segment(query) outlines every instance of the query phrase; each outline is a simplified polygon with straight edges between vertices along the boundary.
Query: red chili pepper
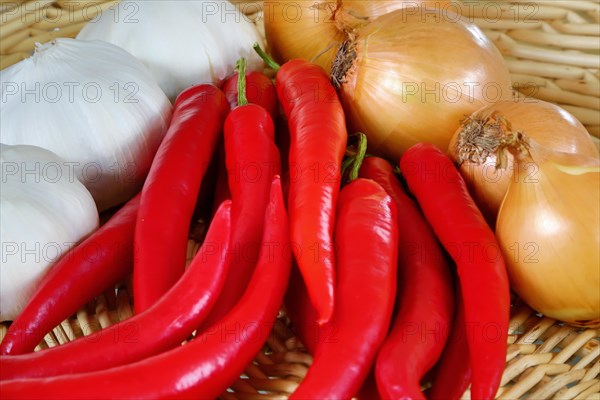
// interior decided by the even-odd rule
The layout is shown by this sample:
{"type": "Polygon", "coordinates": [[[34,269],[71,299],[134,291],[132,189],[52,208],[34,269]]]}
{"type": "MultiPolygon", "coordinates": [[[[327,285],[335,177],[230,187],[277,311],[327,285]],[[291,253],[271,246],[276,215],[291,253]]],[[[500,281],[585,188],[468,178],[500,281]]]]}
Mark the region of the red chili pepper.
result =
{"type": "Polygon", "coordinates": [[[137,313],[149,308],[181,277],[185,268],[187,238],[201,183],[208,167],[222,131],[224,121],[229,109],[225,95],[213,85],[199,85],[188,89],[180,94],[175,103],[173,115],[170,126],[156,154],[143,188],[135,235],[135,257],[133,279],[134,306],[137,313]]]}
{"type": "Polygon", "coordinates": [[[288,203],[290,182],[289,152],[290,148],[290,142],[291,140],[289,132],[289,127],[286,119],[281,114],[275,122],[276,124],[276,135],[275,140],[280,152],[282,164],[282,187],[286,204],[288,203]]]}
{"type": "Polygon", "coordinates": [[[125,278],[133,269],[133,242],[136,218],[139,205],[140,195],[138,194],[125,205],[94,233],[63,256],[42,280],[38,288],[22,312],[11,325],[0,347],[0,353],[13,355],[31,352],[42,339],[44,335],[78,310],[88,301],[125,278]]]}
{"type": "Polygon", "coordinates": [[[310,369],[290,399],[349,399],[358,392],[370,371],[378,351],[386,336],[390,322],[395,299],[398,241],[398,232],[395,207],[391,199],[380,185],[370,180],[357,179],[342,189],[337,206],[337,221],[335,231],[335,239],[338,273],[336,306],[332,319],[328,324],[335,328],[335,336],[326,342],[319,343],[310,369]]]}
{"type": "MultiPolygon", "coordinates": [[[[229,186],[232,198],[232,224],[234,228],[232,235],[233,250],[235,254],[230,273],[228,274],[222,294],[207,320],[208,324],[218,322],[241,298],[251,277],[257,261],[260,240],[262,236],[265,210],[269,201],[269,193],[273,177],[281,175],[281,159],[274,141],[274,123],[266,109],[257,104],[250,104],[246,97],[245,60],[241,59],[238,63],[237,68],[242,79],[234,79],[239,84],[237,105],[226,118],[224,132],[224,143],[229,186]]],[[[265,85],[265,93],[269,90],[265,85]]],[[[272,83],[268,81],[272,88],[272,83]]]]}
{"type": "Polygon", "coordinates": [[[427,395],[428,399],[435,400],[457,400],[462,398],[471,381],[471,372],[469,356],[469,344],[466,330],[465,329],[465,313],[460,290],[456,290],[456,314],[451,333],[443,353],[436,367],[436,372],[433,379],[433,384],[427,395]]]}
{"type": "Polygon", "coordinates": [[[399,242],[397,314],[392,328],[378,355],[376,365],[376,377],[379,391],[384,398],[425,399],[420,386],[423,376],[430,370],[440,357],[448,337],[454,312],[453,283],[449,267],[435,235],[413,200],[408,197],[394,173],[392,165],[384,159],[369,156],[362,163],[359,174],[362,178],[371,179],[380,184],[393,199],[397,209],[397,222],[399,229],[399,242]]]}
{"type": "Polygon", "coordinates": [[[173,348],[186,339],[203,321],[214,304],[223,286],[230,263],[231,202],[224,202],[212,222],[205,241],[181,279],[162,297],[153,306],[141,313],[89,336],[80,338],[70,343],[33,353],[16,356],[0,356],[0,380],[44,377],[100,370],[137,361],[173,348]]]}
{"type": "Polygon", "coordinates": [[[335,260],[332,239],[335,220],[335,207],[341,180],[341,166],[346,147],[347,135],[344,112],[336,92],[327,74],[321,67],[304,60],[292,60],[280,67],[255,45],[257,51],[271,67],[277,70],[276,85],[279,100],[287,117],[291,138],[289,158],[290,172],[290,184],[288,202],[290,217],[291,238],[294,245],[293,252],[306,283],[309,295],[319,315],[319,323],[325,323],[330,319],[334,310],[335,260]]]}
{"type": "MultiPolygon", "coordinates": [[[[213,210],[214,201],[214,197],[216,189],[220,165],[219,154],[219,147],[222,147],[222,136],[215,147],[215,151],[205,171],[196,200],[196,203],[194,211],[192,215],[192,228],[189,232],[188,238],[191,238],[193,227],[199,221],[210,221],[218,209],[218,207],[213,210]]],[[[201,240],[197,240],[200,244],[201,240]]]]}
{"type": "MultiPolygon", "coordinates": [[[[256,104],[262,106],[269,114],[274,122],[279,115],[279,104],[275,87],[271,79],[264,74],[256,71],[252,71],[245,74],[245,93],[247,102],[251,104],[256,104]]],[[[225,81],[223,90],[228,100],[231,111],[239,106],[239,91],[238,72],[225,81]]]]}
{"type": "MultiPolygon", "coordinates": [[[[279,106],[276,90],[272,80],[262,73],[256,71],[246,72],[245,79],[246,95],[248,103],[257,104],[263,107],[269,114],[274,121],[278,118],[279,106]]],[[[216,210],[222,201],[232,198],[229,189],[227,168],[225,164],[225,157],[224,150],[221,146],[219,154],[221,159],[214,196],[213,208],[216,210]]],[[[231,110],[235,109],[238,105],[239,97],[239,88],[238,75],[237,73],[227,80],[222,88],[228,100],[231,110]]]]}
{"type": "Polygon", "coordinates": [[[492,399],[496,395],[505,365],[506,349],[510,311],[510,299],[509,286],[505,264],[494,234],[469,194],[465,183],[452,161],[441,151],[432,144],[416,144],[406,152],[401,159],[400,166],[410,190],[416,197],[426,218],[442,244],[456,264],[465,308],[465,324],[472,333],[469,342],[469,350],[472,373],[472,387],[471,391],[473,399],[492,399]]]}
{"type": "Polygon", "coordinates": [[[314,355],[318,347],[319,343],[329,341],[335,337],[335,328],[330,324],[318,325],[318,315],[309,297],[304,281],[296,263],[293,261],[288,289],[285,296],[284,302],[286,314],[290,319],[295,333],[302,344],[311,355],[314,355]]]}
{"type": "MultiPolygon", "coordinates": [[[[292,271],[284,302],[285,306],[286,314],[290,319],[296,336],[307,350],[309,354],[314,355],[320,343],[326,343],[337,340],[337,334],[338,328],[334,325],[330,323],[322,325],[317,324],[317,314],[309,298],[300,272],[295,265],[292,265],[292,271]]],[[[378,390],[374,373],[374,367],[370,372],[355,398],[361,400],[377,400],[381,399],[378,390]]]]}
{"type": "Polygon", "coordinates": [[[213,204],[212,206],[213,214],[216,213],[222,202],[226,201],[231,199],[231,195],[228,184],[228,176],[226,164],[225,159],[225,155],[224,146],[222,142],[218,148],[216,157],[218,157],[218,169],[214,191],[213,198],[213,204]]]}
{"type": "Polygon", "coordinates": [[[373,367],[367,377],[365,381],[359,391],[355,397],[358,400],[379,400],[383,398],[379,393],[376,382],[375,372],[373,367]]]}
{"type": "Polygon", "coordinates": [[[223,393],[236,379],[261,348],[268,337],[282,301],[289,275],[290,265],[289,229],[279,179],[275,179],[265,218],[265,232],[262,239],[261,255],[254,275],[243,298],[216,328],[177,348],[135,363],[95,372],[25,380],[0,381],[0,391],[3,399],[24,398],[64,399],[105,398],[208,398],[213,399],[223,393]]]}

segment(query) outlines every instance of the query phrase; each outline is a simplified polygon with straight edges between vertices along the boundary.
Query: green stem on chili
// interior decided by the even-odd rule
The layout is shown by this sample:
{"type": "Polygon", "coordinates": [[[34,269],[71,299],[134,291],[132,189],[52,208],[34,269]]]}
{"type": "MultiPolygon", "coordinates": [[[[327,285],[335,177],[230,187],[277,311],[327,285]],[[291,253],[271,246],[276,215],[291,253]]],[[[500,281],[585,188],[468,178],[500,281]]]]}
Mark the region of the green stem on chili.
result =
{"type": "Polygon", "coordinates": [[[262,49],[258,43],[253,44],[253,48],[256,52],[264,61],[267,65],[270,68],[276,71],[278,71],[281,67],[281,65],[280,65],[276,62],[262,49]]]}
{"type": "Polygon", "coordinates": [[[244,249],[244,257],[236,257],[235,266],[227,277],[223,291],[216,305],[206,320],[206,326],[218,324],[240,300],[255,270],[256,259],[246,253],[246,249],[253,249],[256,243],[260,243],[264,226],[263,216],[269,201],[269,194],[273,178],[277,175],[281,175],[281,156],[275,142],[275,128],[271,114],[267,109],[278,108],[274,85],[267,77],[257,72],[246,75],[246,59],[240,59],[236,65],[238,73],[225,82],[225,87],[235,88],[237,101],[225,121],[223,138],[227,184],[233,204],[232,211],[232,222],[235,227],[231,240],[237,248],[244,249]],[[253,97],[248,98],[246,91],[249,82],[256,90],[253,97]],[[256,171],[257,175],[247,176],[246,171],[256,171]],[[232,171],[241,171],[240,176],[232,171]]]}
{"type": "Polygon", "coordinates": [[[238,106],[244,106],[249,104],[248,99],[246,93],[246,88],[247,84],[246,79],[246,58],[240,58],[236,63],[235,68],[238,72],[238,106]]]}
{"type": "Polygon", "coordinates": [[[356,180],[358,177],[360,168],[362,164],[366,154],[367,146],[367,138],[365,134],[361,132],[355,134],[359,139],[357,146],[357,152],[350,170],[349,177],[350,181],[356,180]]]}

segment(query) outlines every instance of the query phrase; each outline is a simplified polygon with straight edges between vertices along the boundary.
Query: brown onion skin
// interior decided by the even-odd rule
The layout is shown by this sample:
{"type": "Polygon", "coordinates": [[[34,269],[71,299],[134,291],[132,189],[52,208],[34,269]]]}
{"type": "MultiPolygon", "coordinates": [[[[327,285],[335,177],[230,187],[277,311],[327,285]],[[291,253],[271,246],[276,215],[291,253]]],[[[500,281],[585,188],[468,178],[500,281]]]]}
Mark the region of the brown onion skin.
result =
{"type": "Polygon", "coordinates": [[[332,64],[336,56],[338,49],[349,33],[359,26],[363,25],[380,16],[405,7],[425,6],[432,7],[446,7],[452,0],[339,0],[335,1],[331,0],[283,0],[279,1],[264,1],[264,19],[265,31],[270,53],[277,62],[282,63],[295,58],[300,58],[312,61],[322,67],[326,72],[330,74],[332,64]]]}
{"type": "MultiPolygon", "coordinates": [[[[513,131],[520,131],[536,141],[539,145],[553,151],[575,154],[590,157],[598,157],[598,150],[586,129],[574,116],[558,106],[541,100],[530,98],[522,98],[509,101],[502,101],[482,108],[471,115],[470,120],[483,120],[493,113],[503,116],[510,125],[513,131]]],[[[460,160],[457,143],[468,122],[466,119],[461,126],[454,134],[448,148],[448,154],[459,166],[460,171],[468,186],[472,196],[491,226],[495,225],[497,215],[510,183],[513,179],[514,163],[514,158],[510,152],[506,152],[506,158],[505,169],[496,169],[496,154],[489,154],[483,163],[460,160]]]]}
{"type": "Polygon", "coordinates": [[[419,142],[429,142],[442,149],[447,149],[450,140],[463,118],[484,106],[500,100],[512,99],[513,94],[509,71],[500,52],[476,26],[458,15],[445,11],[426,9],[424,15],[398,10],[381,17],[356,32],[356,59],[344,77],[345,81],[338,92],[347,114],[350,130],[363,132],[368,136],[370,152],[397,160],[406,149],[419,142]]]}

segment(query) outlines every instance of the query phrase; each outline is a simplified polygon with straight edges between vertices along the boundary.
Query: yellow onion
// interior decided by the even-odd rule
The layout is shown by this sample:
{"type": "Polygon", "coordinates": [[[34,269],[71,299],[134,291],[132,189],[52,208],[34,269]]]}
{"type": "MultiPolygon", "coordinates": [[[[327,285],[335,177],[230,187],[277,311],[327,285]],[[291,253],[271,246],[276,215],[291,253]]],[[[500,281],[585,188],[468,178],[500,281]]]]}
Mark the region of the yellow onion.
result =
{"type": "Polygon", "coordinates": [[[499,212],[496,229],[497,238],[506,261],[512,289],[529,305],[542,314],[577,326],[596,327],[600,325],[600,165],[598,158],[549,151],[524,135],[515,134],[516,140],[508,145],[515,157],[515,173],[499,212]]]}
{"type": "Polygon", "coordinates": [[[396,159],[409,147],[418,142],[429,142],[446,149],[461,120],[483,106],[505,99],[513,98],[509,72],[502,56],[481,30],[458,15],[446,11],[430,9],[417,14],[403,10],[398,10],[382,16],[357,31],[354,39],[347,42],[338,54],[332,73],[333,82],[340,85],[339,95],[346,112],[351,130],[364,132],[368,136],[370,151],[396,159]]]}
{"type": "Polygon", "coordinates": [[[508,152],[506,167],[501,169],[496,168],[496,149],[501,138],[510,131],[525,133],[530,138],[550,150],[569,153],[575,153],[590,157],[598,157],[598,150],[586,129],[574,116],[558,106],[537,99],[525,98],[512,101],[502,101],[480,109],[464,120],[450,142],[448,153],[460,167],[460,171],[468,186],[471,194],[488,221],[493,226],[500,206],[512,177],[513,165],[512,155],[508,152]]]}
{"type": "Polygon", "coordinates": [[[301,0],[293,1],[289,0],[273,1],[266,0],[264,4],[264,23],[266,36],[270,51],[275,60],[281,63],[294,58],[303,58],[314,62],[322,67],[329,73],[334,59],[340,46],[355,29],[368,23],[379,16],[386,14],[392,11],[408,7],[417,12],[419,7],[428,6],[444,7],[450,4],[450,0],[301,0]]]}

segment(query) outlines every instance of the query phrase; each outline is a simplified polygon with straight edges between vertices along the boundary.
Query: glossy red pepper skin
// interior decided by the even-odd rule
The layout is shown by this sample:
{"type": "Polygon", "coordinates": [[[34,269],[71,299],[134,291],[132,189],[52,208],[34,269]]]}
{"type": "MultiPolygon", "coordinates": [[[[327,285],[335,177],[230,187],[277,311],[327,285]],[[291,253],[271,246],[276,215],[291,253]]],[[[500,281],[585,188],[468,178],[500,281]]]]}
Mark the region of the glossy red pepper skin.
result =
{"type": "Polygon", "coordinates": [[[462,398],[471,381],[471,374],[468,337],[466,327],[464,306],[460,290],[456,290],[456,314],[449,339],[438,363],[431,388],[427,394],[428,399],[433,400],[457,400],[462,398]]]}
{"type": "Polygon", "coordinates": [[[206,323],[216,323],[228,313],[241,298],[251,278],[257,261],[259,246],[263,231],[264,215],[269,199],[271,183],[274,177],[281,175],[281,159],[274,141],[274,126],[271,117],[263,107],[254,103],[238,107],[231,112],[225,121],[224,138],[228,183],[232,198],[232,250],[234,254],[231,268],[226,280],[224,289],[206,323]]]}
{"type": "Polygon", "coordinates": [[[296,263],[292,263],[292,269],[288,289],[285,296],[284,302],[286,314],[290,319],[295,333],[302,344],[311,355],[314,355],[320,342],[328,342],[334,338],[336,328],[328,324],[318,325],[318,315],[308,295],[305,283],[296,263]]]}
{"type": "Polygon", "coordinates": [[[183,346],[132,364],[90,373],[67,375],[50,378],[6,381],[0,382],[0,391],[4,399],[23,398],[65,399],[106,398],[132,399],[147,398],[195,398],[212,399],[222,394],[229,385],[234,382],[260,349],[268,337],[281,304],[289,276],[290,262],[289,227],[278,178],[274,183],[271,197],[265,217],[265,230],[261,255],[254,275],[243,298],[212,332],[206,332],[183,346]]]}
{"type": "Polygon", "coordinates": [[[276,128],[276,136],[275,140],[278,148],[279,148],[282,162],[282,187],[286,203],[288,205],[290,180],[290,169],[289,158],[290,142],[291,140],[287,120],[281,114],[277,120],[275,120],[276,128]]]}
{"type": "Polygon", "coordinates": [[[335,221],[335,207],[341,182],[341,165],[347,142],[347,134],[344,113],[336,92],[324,70],[320,67],[307,61],[298,59],[289,61],[278,70],[276,77],[277,92],[288,122],[290,134],[290,147],[289,158],[290,180],[288,207],[290,218],[291,239],[294,244],[294,254],[307,286],[309,295],[319,315],[319,323],[325,323],[330,319],[334,310],[335,260],[332,238],[335,221]]]}
{"type": "Polygon", "coordinates": [[[410,190],[416,198],[426,218],[443,246],[453,259],[456,265],[465,309],[465,323],[472,336],[469,341],[469,350],[472,373],[472,399],[492,399],[496,395],[505,365],[506,349],[510,311],[510,295],[506,267],[495,236],[471,197],[464,181],[453,163],[443,152],[432,145],[423,143],[415,145],[405,152],[400,162],[401,170],[410,190]]]}
{"type": "MultiPolygon", "coordinates": [[[[249,103],[261,105],[269,114],[275,122],[279,114],[279,103],[277,100],[277,92],[272,80],[264,74],[256,71],[246,72],[246,96],[249,103]]],[[[229,189],[227,168],[225,165],[225,159],[224,148],[219,148],[219,157],[223,158],[220,164],[214,196],[214,209],[216,210],[223,200],[232,198],[229,189]]],[[[229,103],[229,107],[233,110],[238,106],[238,79],[239,73],[237,73],[226,80],[223,86],[223,91],[229,103]]]]}
{"type": "Polygon", "coordinates": [[[213,196],[213,206],[212,204],[213,215],[214,215],[223,201],[231,199],[231,195],[228,184],[228,177],[227,168],[225,162],[225,157],[224,146],[222,142],[218,148],[216,157],[218,157],[218,168],[213,196]]]}
{"type": "MultiPolygon", "coordinates": [[[[279,104],[275,87],[271,79],[262,73],[255,71],[250,71],[245,74],[246,84],[246,96],[249,103],[262,106],[269,114],[274,122],[279,115],[279,104]]],[[[226,96],[232,111],[238,106],[238,72],[226,80],[222,89],[226,96]]]]}
{"type": "Polygon", "coordinates": [[[307,374],[290,399],[349,399],[356,395],[369,374],[378,351],[384,340],[388,331],[395,300],[398,241],[398,232],[395,207],[391,199],[380,185],[371,180],[357,179],[342,189],[337,204],[337,219],[335,234],[338,274],[336,307],[329,325],[335,327],[335,335],[326,342],[318,343],[313,362],[307,374]]]}
{"type": "Polygon", "coordinates": [[[180,94],[175,103],[173,115],[170,126],[157,152],[142,190],[135,235],[133,284],[134,288],[134,306],[137,313],[147,309],[159,299],[184,274],[187,240],[191,221],[202,181],[221,135],[224,120],[230,110],[225,95],[214,85],[198,85],[188,89],[180,94]]]}
{"type": "MultiPolygon", "coordinates": [[[[271,79],[262,73],[255,71],[245,73],[245,84],[247,101],[252,104],[257,104],[263,107],[269,114],[274,122],[278,118],[279,110],[279,104],[275,87],[271,79]]],[[[217,183],[214,195],[214,209],[216,210],[222,201],[226,199],[231,199],[231,195],[228,184],[228,175],[227,168],[225,164],[225,155],[223,147],[219,148],[219,156],[222,160],[218,173],[217,183]]],[[[236,73],[224,82],[223,90],[229,103],[231,111],[238,106],[239,95],[238,97],[238,79],[239,73],[236,73]]]]}
{"type": "MultiPolygon", "coordinates": [[[[225,162],[228,178],[228,185],[232,200],[232,223],[234,227],[232,237],[234,257],[231,269],[226,280],[224,289],[216,305],[207,320],[207,324],[216,323],[232,309],[242,296],[251,278],[257,261],[259,246],[263,232],[264,214],[269,200],[271,184],[275,176],[281,176],[281,158],[275,142],[275,130],[272,116],[262,104],[273,109],[277,109],[277,98],[274,85],[265,75],[256,72],[252,72],[243,76],[250,81],[242,80],[242,105],[238,105],[238,73],[229,79],[224,85],[230,89],[225,93],[235,94],[235,105],[225,121],[224,132],[224,144],[225,162]],[[251,94],[256,103],[247,103],[251,98],[243,98],[251,94]],[[231,89],[234,81],[237,88],[231,89]]],[[[242,62],[241,70],[245,71],[245,62],[242,62]]]]}
{"type": "Polygon", "coordinates": [[[133,269],[133,239],[140,197],[139,193],[126,204],[103,225],[59,260],[42,280],[38,288],[22,312],[9,328],[0,347],[0,353],[14,355],[32,352],[44,335],[78,310],[88,301],[125,278],[133,269]]]}
{"type": "Polygon", "coordinates": [[[150,308],[128,319],[93,334],[62,345],[38,352],[16,356],[0,356],[0,380],[44,377],[101,370],[137,361],[168,350],[182,343],[203,321],[210,311],[222,289],[230,262],[231,202],[224,202],[212,222],[205,241],[180,280],[150,308]]]}
{"type": "Polygon", "coordinates": [[[405,192],[395,175],[392,165],[384,159],[369,156],[363,162],[358,175],[363,178],[371,179],[381,185],[392,198],[396,206],[399,237],[397,314],[392,328],[378,354],[376,365],[376,378],[379,391],[384,398],[426,399],[421,390],[421,379],[435,364],[443,351],[451,327],[454,311],[454,292],[451,272],[441,248],[434,233],[414,202],[405,192]]]}

